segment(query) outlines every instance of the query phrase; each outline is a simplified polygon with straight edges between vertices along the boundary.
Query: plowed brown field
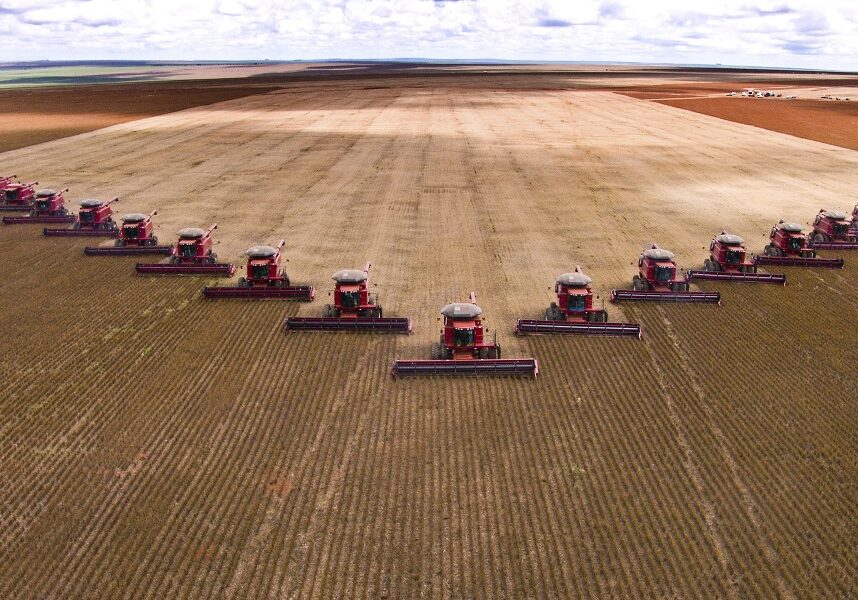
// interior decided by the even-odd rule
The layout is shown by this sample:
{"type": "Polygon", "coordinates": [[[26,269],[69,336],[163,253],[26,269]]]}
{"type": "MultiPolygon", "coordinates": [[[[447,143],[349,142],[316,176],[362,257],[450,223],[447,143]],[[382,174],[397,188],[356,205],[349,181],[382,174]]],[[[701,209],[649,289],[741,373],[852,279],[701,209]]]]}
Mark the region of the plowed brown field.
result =
{"type": "Polygon", "coordinates": [[[546,337],[514,338],[513,319],[538,317],[551,299],[553,276],[581,264],[595,280],[599,295],[629,284],[641,247],[654,241],[676,252],[681,267],[700,266],[712,235],[728,228],[758,251],[778,218],[807,222],[822,207],[851,209],[858,186],[858,153],[607,92],[414,87],[397,82],[371,90],[318,83],[140,120],[0,155],[2,169],[70,189],[70,198],[119,196],[121,212],[158,209],[158,236],[168,240],[179,227],[218,222],[217,253],[237,262],[248,245],[285,238],[290,277],[320,290],[316,303],[202,301],[203,278],[132,277],[134,258],[85,258],[86,240],[43,238],[36,227],[0,227],[0,331],[5,332],[0,364],[0,597],[340,597],[843,598],[855,593],[857,252],[842,271],[787,270],[787,287],[706,283],[722,292],[723,306],[608,306],[611,317],[642,322],[644,340],[546,337]],[[507,356],[532,355],[540,360],[540,379],[390,379],[393,357],[425,357],[437,333],[438,309],[474,290],[507,356]],[[413,336],[283,334],[285,316],[319,314],[334,270],[374,262],[371,279],[387,314],[414,317],[413,336]]]}

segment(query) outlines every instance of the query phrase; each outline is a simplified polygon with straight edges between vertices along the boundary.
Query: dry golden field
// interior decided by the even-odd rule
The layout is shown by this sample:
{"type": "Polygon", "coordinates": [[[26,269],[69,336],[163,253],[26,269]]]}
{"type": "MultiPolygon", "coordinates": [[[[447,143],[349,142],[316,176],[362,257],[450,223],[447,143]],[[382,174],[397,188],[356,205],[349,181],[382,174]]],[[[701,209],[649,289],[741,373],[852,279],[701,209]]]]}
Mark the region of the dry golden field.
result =
{"type": "Polygon", "coordinates": [[[43,238],[39,226],[0,226],[0,331],[4,331],[0,369],[0,598],[217,597],[847,598],[856,591],[858,252],[848,253],[843,271],[787,269],[788,286],[705,284],[721,291],[723,305],[608,305],[610,317],[643,323],[643,340],[513,336],[515,318],[537,318],[551,299],[553,276],[581,265],[594,279],[599,296],[630,283],[641,248],[653,241],[676,252],[680,267],[700,267],[712,236],[724,229],[743,235],[750,250],[761,251],[770,226],[780,218],[808,223],[820,208],[850,209],[858,199],[858,152],[605,91],[562,89],[464,76],[460,81],[406,79],[302,82],[276,91],[148,118],[0,154],[0,169],[55,187],[70,186],[69,199],[120,196],[119,213],[157,209],[158,236],[168,241],[179,227],[217,223],[218,256],[241,263],[245,247],[285,237],[290,277],[319,290],[315,303],[202,301],[203,278],[133,277],[134,258],[84,258],[85,239],[43,238]],[[464,298],[473,289],[507,356],[533,355],[541,362],[539,379],[390,379],[393,357],[428,357],[441,305],[464,298]],[[334,270],[367,262],[385,314],[414,317],[412,336],[283,333],[286,315],[319,315],[334,270]]]}

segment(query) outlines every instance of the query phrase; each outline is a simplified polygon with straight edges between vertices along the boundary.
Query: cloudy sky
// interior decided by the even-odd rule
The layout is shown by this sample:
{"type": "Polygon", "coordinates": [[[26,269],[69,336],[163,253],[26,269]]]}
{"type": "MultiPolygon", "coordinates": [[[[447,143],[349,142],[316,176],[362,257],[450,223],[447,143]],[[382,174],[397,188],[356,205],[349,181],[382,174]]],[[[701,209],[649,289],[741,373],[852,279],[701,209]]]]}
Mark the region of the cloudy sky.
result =
{"type": "Polygon", "coordinates": [[[484,58],[531,60],[612,61],[775,66],[858,70],[858,0],[499,0],[82,0],[78,1],[0,0],[0,61],[55,59],[152,59],[221,60],[418,57],[457,59],[484,58]]]}

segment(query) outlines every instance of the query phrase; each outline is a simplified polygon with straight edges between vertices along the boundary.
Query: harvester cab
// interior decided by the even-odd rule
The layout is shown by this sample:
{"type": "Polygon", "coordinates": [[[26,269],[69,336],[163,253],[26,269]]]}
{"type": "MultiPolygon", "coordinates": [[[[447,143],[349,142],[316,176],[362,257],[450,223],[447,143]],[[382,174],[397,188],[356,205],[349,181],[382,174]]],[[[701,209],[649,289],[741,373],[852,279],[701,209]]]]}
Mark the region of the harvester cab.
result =
{"type": "Polygon", "coordinates": [[[112,200],[106,201],[95,199],[87,199],[80,202],[80,208],[78,216],[78,221],[75,225],[75,229],[86,229],[108,231],[113,233],[117,233],[118,228],[112,217],[113,213],[111,205],[118,202],[119,198],[113,198],[112,200]]]}
{"type": "Polygon", "coordinates": [[[709,247],[710,255],[704,262],[704,271],[690,270],[686,273],[686,280],[691,281],[696,279],[705,280],[720,280],[765,283],[786,284],[786,275],[757,273],[757,264],[747,258],[747,252],[741,237],[723,231],[712,240],[709,247]]]}
{"type": "Polygon", "coordinates": [[[334,303],[324,305],[322,317],[287,317],[285,325],[286,331],[369,331],[383,333],[401,333],[410,334],[412,330],[411,318],[404,317],[383,317],[382,307],[377,303],[377,299],[371,296],[368,289],[368,273],[372,263],[367,262],[364,269],[343,269],[335,272],[331,277],[335,282],[333,297],[334,303]]]}
{"type": "Polygon", "coordinates": [[[432,344],[429,360],[395,360],[392,369],[393,376],[406,375],[476,375],[480,374],[497,375],[530,375],[534,377],[538,376],[538,362],[532,358],[522,358],[506,359],[501,358],[501,348],[494,336],[491,340],[487,339],[488,329],[483,326],[482,310],[476,303],[476,296],[472,291],[468,302],[458,302],[445,305],[442,309],[443,325],[439,341],[432,344]]]}
{"type": "Polygon", "coordinates": [[[688,291],[688,281],[676,279],[676,272],[677,268],[674,258],[674,254],[654,244],[641,254],[638,261],[639,274],[633,278],[633,289],[640,291],[664,291],[683,292],[688,291]]]}
{"type": "Polygon", "coordinates": [[[814,221],[814,228],[812,233],[810,246],[815,249],[858,249],[858,226],[855,221],[854,212],[851,220],[844,212],[820,210],[814,221]]]}
{"type": "Polygon", "coordinates": [[[217,224],[213,224],[209,229],[205,230],[198,228],[185,228],[178,232],[178,242],[172,249],[168,264],[157,263],[153,264],[138,263],[135,268],[138,274],[190,275],[203,274],[209,274],[223,276],[232,276],[235,271],[235,265],[226,263],[216,263],[217,256],[213,249],[213,243],[212,232],[217,228],[217,224]]]}
{"type": "Polygon", "coordinates": [[[217,257],[213,250],[213,242],[212,233],[217,228],[217,224],[213,224],[209,229],[205,230],[198,228],[189,228],[181,229],[178,233],[178,242],[174,247],[170,262],[174,264],[214,264],[217,257]]]}
{"type": "Polygon", "coordinates": [[[158,242],[157,238],[154,234],[154,227],[152,219],[158,212],[154,211],[148,214],[136,213],[130,213],[121,217],[122,224],[119,230],[117,239],[115,245],[120,247],[129,246],[156,246],[158,242]]]}
{"type": "Polygon", "coordinates": [[[0,210],[7,211],[26,211],[32,208],[33,199],[35,195],[35,187],[39,182],[21,183],[13,180],[14,176],[0,179],[0,189],[2,192],[2,203],[0,203],[0,210]]]}
{"type": "Polygon", "coordinates": [[[689,283],[687,278],[682,280],[676,278],[677,268],[674,258],[674,254],[654,244],[640,255],[638,262],[639,273],[633,277],[631,290],[611,290],[611,302],[627,301],[651,301],[705,303],[720,303],[720,292],[707,292],[689,291],[689,283]]]}
{"type": "Polygon", "coordinates": [[[554,291],[557,295],[557,302],[552,302],[546,310],[544,320],[519,319],[516,323],[515,330],[516,334],[538,333],[560,333],[641,337],[641,327],[635,323],[607,323],[607,311],[603,308],[593,308],[592,279],[584,273],[580,267],[576,267],[575,271],[559,275],[555,281],[554,291]]]}
{"type": "Polygon", "coordinates": [[[31,216],[64,216],[68,214],[65,204],[64,193],[69,190],[66,188],[60,191],[56,191],[52,189],[42,189],[36,192],[33,201],[33,207],[31,211],[31,216]]]}
{"type": "Polygon", "coordinates": [[[451,359],[455,360],[472,359],[494,359],[501,358],[501,347],[497,344],[496,338],[490,341],[485,340],[487,331],[483,326],[481,316],[483,311],[476,303],[475,295],[472,291],[468,303],[452,303],[444,306],[441,311],[443,318],[443,328],[439,342],[433,344],[431,353],[432,359],[451,359]]]}
{"type": "Polygon", "coordinates": [[[842,268],[844,263],[843,259],[829,259],[817,257],[814,249],[809,246],[807,236],[803,233],[801,224],[780,221],[770,230],[770,243],[765,246],[764,255],[755,257],[755,264],[760,264],[832,268],[842,268]]]}
{"type": "Polygon", "coordinates": [[[811,258],[815,257],[815,253],[808,245],[807,236],[803,233],[802,226],[798,224],[781,221],[771,229],[770,236],[770,243],[765,247],[764,252],[767,256],[775,257],[790,256],[797,256],[805,258],[811,258]]]}
{"type": "Polygon", "coordinates": [[[245,253],[248,258],[246,277],[239,278],[237,287],[205,287],[203,292],[205,298],[274,298],[312,300],[315,296],[315,289],[310,286],[291,286],[289,278],[281,267],[282,256],[280,252],[286,241],[280,240],[276,246],[260,245],[249,248],[245,253]]]}
{"type": "Polygon", "coordinates": [[[281,250],[286,240],[280,240],[276,246],[263,245],[250,247],[245,253],[248,258],[246,277],[239,278],[239,287],[289,286],[289,278],[281,267],[281,250]]]}
{"type": "Polygon", "coordinates": [[[324,306],[325,316],[347,319],[364,318],[382,318],[383,310],[381,306],[377,304],[377,299],[368,293],[368,273],[372,263],[367,262],[362,271],[357,269],[344,269],[336,272],[331,276],[335,283],[335,288],[333,294],[334,304],[324,306]]]}

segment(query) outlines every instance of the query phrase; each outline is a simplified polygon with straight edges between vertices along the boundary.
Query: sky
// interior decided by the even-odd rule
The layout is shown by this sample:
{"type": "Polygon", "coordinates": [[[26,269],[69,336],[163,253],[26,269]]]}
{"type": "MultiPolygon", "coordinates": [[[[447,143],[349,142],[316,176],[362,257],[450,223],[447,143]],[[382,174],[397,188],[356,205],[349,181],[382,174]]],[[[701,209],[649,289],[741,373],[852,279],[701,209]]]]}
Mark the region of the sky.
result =
{"type": "Polygon", "coordinates": [[[260,60],[404,58],[599,61],[785,67],[858,71],[858,0],[517,0],[78,0],[0,0],[0,61],[61,60],[260,60]]]}

